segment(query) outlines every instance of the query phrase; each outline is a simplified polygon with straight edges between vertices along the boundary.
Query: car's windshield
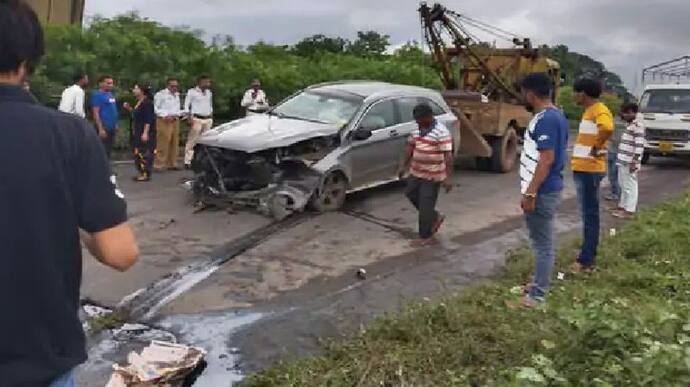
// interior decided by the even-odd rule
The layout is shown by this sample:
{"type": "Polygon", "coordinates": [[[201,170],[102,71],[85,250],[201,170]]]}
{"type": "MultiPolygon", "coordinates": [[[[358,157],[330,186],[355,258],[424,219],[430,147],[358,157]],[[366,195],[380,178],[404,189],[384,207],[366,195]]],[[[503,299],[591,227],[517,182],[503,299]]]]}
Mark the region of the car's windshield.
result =
{"type": "Polygon", "coordinates": [[[657,90],[649,90],[644,93],[642,97],[640,106],[643,113],[666,113],[671,114],[686,113],[690,113],[690,90],[676,89],[661,89],[657,90]]]}
{"type": "Polygon", "coordinates": [[[348,123],[361,105],[362,99],[356,96],[344,95],[340,95],[329,93],[322,93],[314,91],[305,91],[284,102],[275,108],[271,113],[276,115],[298,119],[334,124],[340,127],[348,123]]]}

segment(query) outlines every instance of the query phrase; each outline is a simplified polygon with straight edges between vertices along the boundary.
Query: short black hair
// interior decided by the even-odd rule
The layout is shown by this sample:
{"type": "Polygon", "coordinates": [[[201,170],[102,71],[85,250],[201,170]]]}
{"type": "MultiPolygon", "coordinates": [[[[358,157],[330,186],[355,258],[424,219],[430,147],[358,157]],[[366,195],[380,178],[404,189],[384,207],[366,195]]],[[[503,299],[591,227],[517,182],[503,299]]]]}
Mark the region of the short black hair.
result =
{"type": "Polygon", "coordinates": [[[24,0],[0,0],[0,72],[4,73],[17,71],[23,63],[28,71],[32,73],[45,51],[43,31],[36,14],[30,6],[24,0]]]}
{"type": "Polygon", "coordinates": [[[549,76],[546,73],[540,72],[538,73],[530,73],[522,80],[521,84],[521,88],[526,91],[529,91],[533,93],[538,97],[543,99],[550,98],[553,90],[553,82],[549,76]]]}
{"type": "Polygon", "coordinates": [[[413,116],[415,120],[417,120],[423,118],[433,117],[433,111],[430,105],[425,103],[421,103],[421,104],[416,105],[413,110],[413,116]]]}
{"type": "Polygon", "coordinates": [[[638,113],[639,109],[638,104],[630,101],[623,104],[622,105],[620,111],[623,112],[629,112],[638,113]]]}
{"type": "Polygon", "coordinates": [[[207,80],[210,79],[210,76],[206,75],[207,74],[202,74],[197,77],[197,82],[199,82],[203,80],[207,80]]]}
{"type": "Polygon", "coordinates": [[[596,80],[589,78],[579,78],[572,87],[575,92],[582,92],[591,98],[599,98],[602,93],[602,86],[600,82],[596,80]]]}
{"type": "Polygon", "coordinates": [[[168,77],[166,80],[166,85],[173,81],[175,81],[179,82],[178,78],[174,77],[168,77]]]}
{"type": "Polygon", "coordinates": [[[153,88],[150,86],[140,82],[135,82],[133,86],[137,87],[142,90],[143,94],[150,100],[153,100],[154,97],[153,92],[153,88]]]}
{"type": "Polygon", "coordinates": [[[101,83],[108,79],[113,79],[114,81],[114,77],[110,75],[101,75],[98,79],[98,83],[101,83]]]}
{"type": "Polygon", "coordinates": [[[80,71],[76,71],[73,76],[73,82],[76,83],[83,79],[83,78],[87,76],[87,73],[83,71],[79,70],[80,71]]]}

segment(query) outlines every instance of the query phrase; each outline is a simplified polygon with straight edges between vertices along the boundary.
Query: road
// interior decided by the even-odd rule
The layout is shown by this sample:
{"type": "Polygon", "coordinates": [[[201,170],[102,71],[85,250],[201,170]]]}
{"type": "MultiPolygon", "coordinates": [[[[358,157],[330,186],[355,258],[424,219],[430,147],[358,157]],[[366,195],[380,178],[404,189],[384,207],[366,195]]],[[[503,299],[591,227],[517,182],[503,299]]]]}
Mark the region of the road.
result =
{"type": "MultiPolygon", "coordinates": [[[[321,339],[351,333],[382,312],[395,310],[409,301],[435,297],[491,276],[502,264],[506,252],[525,241],[518,202],[516,173],[499,175],[462,169],[457,172],[455,191],[440,196],[439,207],[447,216],[438,247],[422,249],[409,248],[409,239],[415,235],[416,215],[403,196],[400,183],[350,195],[344,211],[319,215],[306,214],[274,227],[262,216],[246,212],[228,213],[224,211],[194,213],[180,184],[186,178],[184,172],[159,175],[151,185],[136,184],[127,180],[129,169],[118,167],[122,188],[128,196],[132,221],[141,242],[142,261],[129,273],[115,274],[86,258],[82,290],[85,298],[102,305],[126,305],[134,311],[132,318],[174,334],[179,340],[209,349],[209,366],[196,385],[214,386],[260,368],[284,356],[312,353],[320,348],[321,339]],[[369,276],[362,282],[355,275],[357,268],[365,268],[369,276]]],[[[690,184],[690,160],[661,159],[642,171],[641,196],[643,204],[655,203],[680,192],[690,184]]],[[[92,340],[91,359],[79,373],[83,385],[101,385],[109,370],[109,361],[123,361],[126,350],[139,348],[150,336],[145,335],[124,345],[99,338],[92,340]]],[[[558,228],[563,234],[577,229],[579,225],[571,177],[567,177],[568,184],[558,228]]]]}

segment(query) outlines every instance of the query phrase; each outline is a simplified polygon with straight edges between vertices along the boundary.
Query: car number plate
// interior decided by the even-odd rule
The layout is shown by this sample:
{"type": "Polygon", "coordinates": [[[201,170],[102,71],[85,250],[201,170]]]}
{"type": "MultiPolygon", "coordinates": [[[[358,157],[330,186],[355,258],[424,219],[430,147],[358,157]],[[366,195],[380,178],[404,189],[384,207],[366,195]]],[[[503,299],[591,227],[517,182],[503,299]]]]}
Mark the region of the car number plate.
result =
{"type": "Polygon", "coordinates": [[[673,143],[669,142],[659,142],[659,149],[662,151],[672,151],[674,148],[673,143]]]}

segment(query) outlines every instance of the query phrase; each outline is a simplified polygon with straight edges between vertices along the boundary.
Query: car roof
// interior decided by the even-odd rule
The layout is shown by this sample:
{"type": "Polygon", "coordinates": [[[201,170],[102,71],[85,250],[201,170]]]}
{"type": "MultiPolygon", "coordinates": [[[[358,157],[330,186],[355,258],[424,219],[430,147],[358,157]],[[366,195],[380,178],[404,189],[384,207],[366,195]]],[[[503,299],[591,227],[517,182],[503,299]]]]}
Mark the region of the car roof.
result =
{"type": "Polygon", "coordinates": [[[433,90],[421,87],[395,84],[377,81],[340,81],[314,85],[309,87],[308,90],[341,92],[355,95],[367,99],[375,99],[399,95],[430,95],[439,96],[438,92],[433,90]]]}

